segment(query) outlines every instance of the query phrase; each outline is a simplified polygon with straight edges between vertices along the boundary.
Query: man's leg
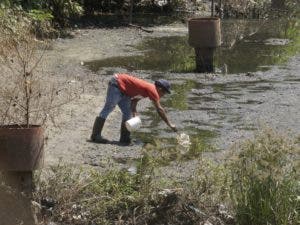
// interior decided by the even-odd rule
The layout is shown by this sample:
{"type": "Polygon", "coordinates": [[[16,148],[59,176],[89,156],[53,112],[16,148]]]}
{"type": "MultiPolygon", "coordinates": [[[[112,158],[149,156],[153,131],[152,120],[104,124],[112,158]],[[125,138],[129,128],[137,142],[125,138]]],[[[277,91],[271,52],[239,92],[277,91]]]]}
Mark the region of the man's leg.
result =
{"type": "Polygon", "coordinates": [[[98,143],[108,143],[108,140],[102,137],[101,133],[105,122],[105,119],[100,117],[101,116],[97,116],[95,119],[92,132],[91,139],[93,142],[98,143]]]}
{"type": "Polygon", "coordinates": [[[123,144],[129,144],[131,143],[130,134],[125,125],[125,122],[131,118],[132,117],[131,108],[131,101],[130,97],[126,96],[123,96],[123,97],[119,103],[120,104],[118,104],[122,112],[122,121],[120,131],[120,138],[119,142],[123,144]]]}
{"type": "Polygon", "coordinates": [[[122,98],[122,94],[119,89],[110,82],[108,86],[107,94],[105,104],[99,116],[95,119],[92,132],[91,139],[93,142],[100,143],[106,143],[109,141],[108,140],[103,138],[101,134],[105,121],[109,114],[110,114],[121,99],[122,98]]]}

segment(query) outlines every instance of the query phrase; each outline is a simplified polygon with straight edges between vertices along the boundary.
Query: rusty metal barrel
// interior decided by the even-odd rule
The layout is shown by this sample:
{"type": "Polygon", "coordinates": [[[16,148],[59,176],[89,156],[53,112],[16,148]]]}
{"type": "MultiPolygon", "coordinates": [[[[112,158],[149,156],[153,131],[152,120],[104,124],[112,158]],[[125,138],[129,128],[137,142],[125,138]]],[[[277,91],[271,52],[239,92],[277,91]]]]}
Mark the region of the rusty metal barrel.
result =
{"type": "Polygon", "coordinates": [[[213,59],[215,48],[221,45],[221,31],[220,18],[214,17],[206,17],[204,18],[193,18],[188,21],[189,38],[188,41],[191,46],[195,48],[196,60],[196,70],[199,72],[213,72],[213,59]]]}
{"type": "Polygon", "coordinates": [[[0,126],[0,170],[7,171],[32,171],[41,167],[43,163],[43,159],[44,153],[43,149],[44,145],[44,133],[43,129],[39,126],[32,125],[27,128],[26,126],[14,125],[9,125],[5,126],[0,126]]]}
{"type": "Polygon", "coordinates": [[[14,224],[16,220],[24,225],[37,225],[38,222],[31,204],[33,185],[33,170],[39,169],[43,165],[44,147],[44,130],[39,126],[31,125],[28,127],[24,125],[8,125],[4,126],[0,126],[0,181],[6,185],[0,187],[0,210],[2,213],[1,224],[6,225],[14,224]],[[10,187],[8,192],[5,187],[10,187]],[[14,212],[12,217],[12,212],[14,212]]]}
{"type": "Polygon", "coordinates": [[[189,39],[189,44],[194,47],[201,48],[211,47],[212,48],[217,47],[221,45],[221,33],[220,22],[220,18],[214,17],[208,17],[206,18],[193,18],[188,21],[189,39]]]}

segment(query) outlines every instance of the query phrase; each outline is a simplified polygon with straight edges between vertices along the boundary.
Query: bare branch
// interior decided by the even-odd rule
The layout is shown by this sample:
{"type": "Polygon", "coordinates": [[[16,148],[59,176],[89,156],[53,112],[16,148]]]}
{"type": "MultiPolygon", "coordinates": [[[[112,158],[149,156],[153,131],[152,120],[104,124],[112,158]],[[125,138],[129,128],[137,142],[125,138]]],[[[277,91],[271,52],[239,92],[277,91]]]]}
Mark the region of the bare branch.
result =
{"type": "Polygon", "coordinates": [[[55,125],[54,117],[57,115],[59,108],[67,104],[77,98],[80,91],[72,82],[64,81],[66,82],[51,81],[52,85],[48,85],[51,78],[43,75],[39,68],[42,68],[42,60],[49,46],[46,42],[37,41],[34,36],[29,32],[31,29],[22,23],[18,24],[12,29],[2,22],[0,17],[0,35],[0,51],[0,60],[1,74],[0,78],[2,83],[7,85],[0,87],[0,100],[3,104],[0,110],[0,122],[5,123],[11,123],[18,124],[26,122],[29,127],[29,123],[44,125],[49,118],[55,125]]]}
{"type": "Polygon", "coordinates": [[[37,66],[38,66],[42,59],[45,53],[48,48],[48,46],[44,46],[46,47],[42,50],[42,53],[39,58],[31,69],[29,73],[32,74],[33,70],[35,70],[37,66]]]}

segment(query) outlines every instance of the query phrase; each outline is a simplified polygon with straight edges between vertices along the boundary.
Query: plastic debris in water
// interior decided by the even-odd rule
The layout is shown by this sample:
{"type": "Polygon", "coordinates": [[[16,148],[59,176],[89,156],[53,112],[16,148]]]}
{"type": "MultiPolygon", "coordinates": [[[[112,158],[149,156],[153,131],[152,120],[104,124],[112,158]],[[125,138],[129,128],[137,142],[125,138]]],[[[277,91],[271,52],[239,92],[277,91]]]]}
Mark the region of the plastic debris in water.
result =
{"type": "Polygon", "coordinates": [[[129,168],[128,166],[127,170],[131,175],[136,175],[137,173],[137,163],[134,161],[133,161],[129,163],[129,168]]]}
{"type": "Polygon", "coordinates": [[[186,148],[188,148],[191,144],[190,140],[189,135],[188,135],[184,133],[180,133],[182,134],[178,134],[176,138],[177,138],[177,140],[178,144],[186,148]]]}
{"type": "Polygon", "coordinates": [[[131,175],[136,175],[137,173],[137,167],[135,165],[131,165],[127,170],[131,175]]]}

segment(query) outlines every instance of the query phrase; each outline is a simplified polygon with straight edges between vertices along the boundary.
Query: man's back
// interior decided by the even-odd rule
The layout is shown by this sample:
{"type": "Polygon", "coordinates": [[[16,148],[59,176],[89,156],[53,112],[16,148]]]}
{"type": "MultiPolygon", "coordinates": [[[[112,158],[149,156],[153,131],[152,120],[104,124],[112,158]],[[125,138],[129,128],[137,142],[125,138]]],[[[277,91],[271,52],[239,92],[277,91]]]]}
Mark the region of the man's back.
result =
{"type": "Polygon", "coordinates": [[[144,97],[148,97],[152,100],[157,102],[160,98],[160,97],[154,84],[148,82],[130,75],[126,74],[116,74],[120,90],[125,94],[131,97],[140,96],[144,97]]]}

